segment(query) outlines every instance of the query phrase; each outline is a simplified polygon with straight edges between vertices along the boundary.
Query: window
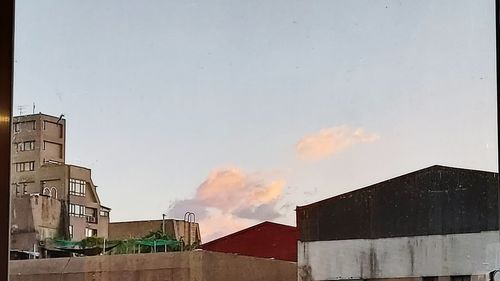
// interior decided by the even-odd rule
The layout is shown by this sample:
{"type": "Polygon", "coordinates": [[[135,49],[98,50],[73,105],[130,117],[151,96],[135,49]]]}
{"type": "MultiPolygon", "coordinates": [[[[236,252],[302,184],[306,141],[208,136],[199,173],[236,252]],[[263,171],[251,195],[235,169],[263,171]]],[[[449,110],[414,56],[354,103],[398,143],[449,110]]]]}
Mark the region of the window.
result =
{"type": "Polygon", "coordinates": [[[73,234],[74,232],[73,225],[69,225],[68,229],[69,235],[70,240],[73,239],[73,234]]]}
{"type": "Polygon", "coordinates": [[[21,131],[21,127],[24,127],[25,129],[36,130],[36,121],[27,121],[23,122],[18,122],[13,124],[14,130],[14,132],[19,132],[21,131]]]}
{"type": "Polygon", "coordinates": [[[85,196],[86,182],[83,180],[74,179],[70,179],[69,184],[69,190],[71,195],[80,196],[85,196]]]}
{"type": "Polygon", "coordinates": [[[18,143],[17,147],[17,151],[30,151],[35,149],[35,141],[24,141],[26,142],[22,142],[18,143]]]}
{"type": "Polygon", "coordinates": [[[16,197],[20,197],[18,196],[22,195],[28,194],[28,187],[30,183],[34,183],[32,182],[20,182],[22,183],[18,183],[14,184],[15,192],[16,197]]]}
{"type": "Polygon", "coordinates": [[[70,202],[69,207],[69,214],[70,216],[83,217],[85,216],[85,206],[80,205],[76,204],[71,204],[70,202]]]}
{"type": "Polygon", "coordinates": [[[16,171],[17,172],[34,171],[34,161],[30,161],[28,162],[23,162],[15,163],[16,171]]]}
{"type": "Polygon", "coordinates": [[[95,229],[85,228],[85,237],[90,237],[97,236],[97,230],[95,229]]]}
{"type": "Polygon", "coordinates": [[[104,217],[108,217],[109,215],[109,211],[102,209],[100,211],[100,216],[104,217]]]}
{"type": "Polygon", "coordinates": [[[87,223],[97,223],[97,209],[93,208],[86,208],[86,219],[87,223]]]}

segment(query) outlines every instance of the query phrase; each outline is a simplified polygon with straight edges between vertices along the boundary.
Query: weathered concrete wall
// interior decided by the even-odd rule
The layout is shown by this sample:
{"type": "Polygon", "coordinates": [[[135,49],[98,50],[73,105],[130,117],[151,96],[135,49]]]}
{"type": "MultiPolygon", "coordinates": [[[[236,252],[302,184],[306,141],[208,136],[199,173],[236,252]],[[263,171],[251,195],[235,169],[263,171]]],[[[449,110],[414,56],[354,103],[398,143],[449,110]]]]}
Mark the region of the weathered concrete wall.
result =
{"type": "Polygon", "coordinates": [[[284,261],[272,259],[267,259],[252,257],[242,256],[231,254],[204,251],[203,253],[202,276],[201,280],[208,281],[232,281],[236,280],[255,281],[288,281],[297,280],[297,270],[295,262],[284,261]]]}
{"type": "Polygon", "coordinates": [[[327,280],[417,277],[428,276],[479,275],[488,274],[491,270],[500,268],[500,243],[498,230],[478,233],[446,235],[438,235],[377,239],[369,240],[363,239],[307,242],[298,242],[299,257],[298,264],[300,280],[327,280]]]}
{"type": "Polygon", "coordinates": [[[117,222],[111,222],[109,225],[109,231],[108,235],[109,239],[115,239],[120,240],[124,239],[137,238],[141,237],[153,231],[158,231],[162,229],[162,220],[146,220],[142,221],[117,222]]]}
{"type": "Polygon", "coordinates": [[[60,226],[61,216],[61,201],[47,196],[39,196],[35,195],[30,197],[31,204],[34,224],[38,230],[40,237],[38,238],[42,240],[48,237],[52,237],[56,236],[60,226]]]}
{"type": "Polygon", "coordinates": [[[44,240],[45,238],[56,237],[61,230],[61,202],[51,197],[38,195],[24,196],[21,198],[13,198],[12,202],[14,207],[11,216],[12,220],[11,241],[11,248],[19,250],[33,250],[33,246],[38,244],[37,240],[44,240]]]}
{"type": "MultiPolygon", "coordinates": [[[[120,240],[134,238],[139,238],[155,231],[161,231],[163,220],[145,220],[143,221],[113,222],[109,224],[109,239],[116,239],[120,240]]],[[[165,221],[165,232],[177,240],[183,239],[187,243],[189,230],[188,223],[181,220],[167,219],[165,221]]],[[[191,223],[191,227],[190,244],[202,242],[198,223],[191,223]]]]}
{"type": "Polygon", "coordinates": [[[14,261],[10,261],[10,281],[50,281],[54,280],[69,281],[91,280],[96,281],[199,281],[232,281],[236,280],[257,281],[289,281],[296,280],[296,264],[291,262],[240,256],[229,254],[200,251],[188,252],[103,256],[75,258],[66,258],[14,261]]]}
{"type": "Polygon", "coordinates": [[[11,219],[12,230],[14,233],[19,232],[31,232],[35,231],[35,226],[34,226],[32,210],[31,203],[29,194],[19,198],[12,198],[11,203],[12,204],[11,219]]]}

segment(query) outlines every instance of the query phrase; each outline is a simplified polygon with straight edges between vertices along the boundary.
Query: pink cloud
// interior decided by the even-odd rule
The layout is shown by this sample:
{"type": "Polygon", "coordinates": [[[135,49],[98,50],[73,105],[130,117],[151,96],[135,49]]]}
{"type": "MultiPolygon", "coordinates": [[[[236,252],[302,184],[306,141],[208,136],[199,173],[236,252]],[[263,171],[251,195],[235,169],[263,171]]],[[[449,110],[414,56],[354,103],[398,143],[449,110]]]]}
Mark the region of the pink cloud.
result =
{"type": "Polygon", "coordinates": [[[341,127],[326,128],[322,129],[317,133],[305,136],[296,144],[296,153],[301,159],[310,160],[319,160],[344,150],[356,144],[373,142],[379,139],[378,135],[371,133],[367,133],[361,128],[356,128],[356,129],[345,126],[339,126],[341,127]]]}
{"type": "Polygon", "coordinates": [[[207,241],[205,237],[214,238],[219,235],[226,234],[249,225],[257,221],[273,219],[282,216],[277,210],[276,205],[283,193],[285,182],[280,179],[270,179],[260,174],[247,175],[238,168],[225,168],[212,171],[205,181],[198,187],[194,198],[174,202],[169,212],[169,216],[183,217],[184,213],[188,211],[195,212],[200,223],[200,229],[203,235],[204,241],[207,241]]]}

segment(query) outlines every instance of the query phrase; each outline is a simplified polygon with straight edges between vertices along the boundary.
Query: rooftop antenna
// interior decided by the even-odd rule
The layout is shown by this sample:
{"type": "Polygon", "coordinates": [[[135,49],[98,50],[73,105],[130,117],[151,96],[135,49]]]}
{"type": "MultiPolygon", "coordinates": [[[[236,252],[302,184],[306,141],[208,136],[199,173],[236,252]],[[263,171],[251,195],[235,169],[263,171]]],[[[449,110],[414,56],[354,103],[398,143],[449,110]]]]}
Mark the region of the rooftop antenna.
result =
{"type": "Polygon", "coordinates": [[[19,112],[19,115],[23,115],[25,107],[27,106],[23,105],[18,105],[17,108],[19,112]]]}
{"type": "Polygon", "coordinates": [[[33,102],[33,112],[31,113],[35,114],[35,102],[33,102]]]}

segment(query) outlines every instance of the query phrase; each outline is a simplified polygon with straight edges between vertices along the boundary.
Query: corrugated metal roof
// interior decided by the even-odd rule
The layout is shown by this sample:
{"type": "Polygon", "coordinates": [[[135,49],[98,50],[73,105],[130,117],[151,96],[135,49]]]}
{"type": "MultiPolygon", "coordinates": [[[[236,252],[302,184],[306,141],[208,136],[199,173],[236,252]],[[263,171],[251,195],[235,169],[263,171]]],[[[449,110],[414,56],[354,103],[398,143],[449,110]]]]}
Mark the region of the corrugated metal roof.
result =
{"type": "Polygon", "coordinates": [[[392,237],[475,232],[498,229],[498,173],[441,166],[436,165],[391,179],[360,189],[297,208],[296,212],[301,241],[335,240],[350,239],[371,239],[387,237],[392,237]]]}

